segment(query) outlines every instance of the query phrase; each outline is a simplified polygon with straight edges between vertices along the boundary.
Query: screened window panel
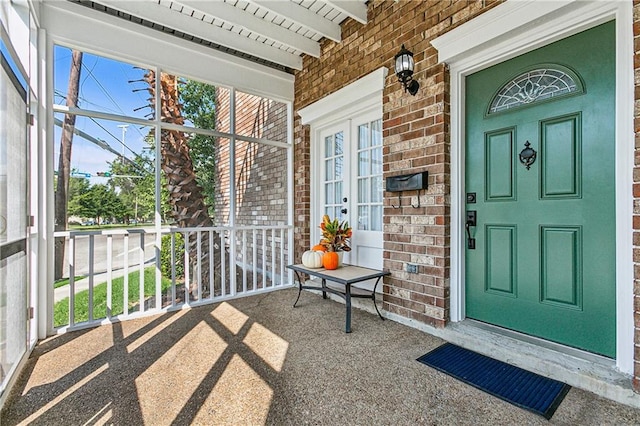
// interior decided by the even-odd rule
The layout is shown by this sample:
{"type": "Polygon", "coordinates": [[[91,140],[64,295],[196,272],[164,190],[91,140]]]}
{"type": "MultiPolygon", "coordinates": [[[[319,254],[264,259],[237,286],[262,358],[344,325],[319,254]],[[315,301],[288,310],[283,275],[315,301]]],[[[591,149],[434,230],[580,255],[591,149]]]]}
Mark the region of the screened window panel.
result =
{"type": "Polygon", "coordinates": [[[235,132],[240,135],[271,140],[281,142],[287,142],[287,108],[285,103],[246,93],[240,91],[236,91],[235,96],[235,132]]]}
{"type": "MultiPolygon", "coordinates": [[[[151,87],[155,80],[154,74],[147,69],[125,62],[115,60],[85,52],[83,51],[80,62],[80,80],[77,107],[87,110],[145,119],[152,119],[155,106],[155,98],[152,94],[151,87]]],[[[69,78],[72,68],[72,49],[56,45],[54,49],[55,66],[54,71],[54,105],[66,105],[69,92],[69,78]]]]}
{"type": "Polygon", "coordinates": [[[27,157],[28,147],[26,113],[26,88],[21,85],[13,73],[13,82],[6,69],[3,65],[0,72],[0,264],[0,395],[4,390],[10,375],[27,349],[28,336],[27,302],[28,292],[28,258],[26,254],[27,232],[27,157]]]}
{"type": "Polygon", "coordinates": [[[27,257],[25,252],[21,252],[0,261],[0,374],[2,385],[0,389],[4,390],[6,384],[5,380],[10,371],[17,365],[27,348],[27,321],[26,317],[27,303],[27,257]]]}
{"type": "Polygon", "coordinates": [[[215,174],[216,178],[215,191],[215,197],[213,221],[214,225],[219,226],[224,225],[228,225],[230,221],[231,195],[230,153],[231,149],[230,140],[226,138],[215,138],[215,151],[216,165],[215,174]]]}
{"type": "Polygon", "coordinates": [[[237,226],[254,226],[283,225],[287,223],[287,190],[288,186],[287,171],[287,149],[285,148],[252,142],[237,140],[235,146],[236,221],[237,226]]]}

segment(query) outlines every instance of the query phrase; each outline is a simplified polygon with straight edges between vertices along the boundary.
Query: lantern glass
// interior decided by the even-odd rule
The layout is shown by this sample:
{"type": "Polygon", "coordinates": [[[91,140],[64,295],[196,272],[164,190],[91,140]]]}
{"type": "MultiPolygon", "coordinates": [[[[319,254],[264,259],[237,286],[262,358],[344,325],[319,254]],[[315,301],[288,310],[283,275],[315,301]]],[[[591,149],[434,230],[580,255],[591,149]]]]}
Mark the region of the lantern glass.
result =
{"type": "Polygon", "coordinates": [[[414,66],[414,62],[412,56],[407,53],[403,53],[396,58],[396,62],[395,66],[397,74],[408,72],[413,73],[414,66]]]}
{"type": "Polygon", "coordinates": [[[400,51],[394,56],[395,64],[395,71],[399,81],[404,86],[405,92],[409,92],[411,95],[415,95],[419,88],[419,83],[413,80],[412,77],[414,69],[414,64],[413,53],[407,50],[403,44],[400,51]]]}

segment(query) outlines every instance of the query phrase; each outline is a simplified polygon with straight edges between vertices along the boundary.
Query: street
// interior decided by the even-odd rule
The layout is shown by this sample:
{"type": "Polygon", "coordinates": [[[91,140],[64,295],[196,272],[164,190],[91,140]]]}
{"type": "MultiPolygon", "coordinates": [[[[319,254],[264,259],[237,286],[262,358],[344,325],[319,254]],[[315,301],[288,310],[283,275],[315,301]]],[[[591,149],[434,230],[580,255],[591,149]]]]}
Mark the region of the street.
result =
{"type": "MultiPolygon", "coordinates": [[[[155,234],[151,233],[143,233],[130,235],[128,245],[127,256],[124,252],[124,235],[114,235],[112,241],[112,271],[123,269],[126,258],[130,267],[139,265],[140,261],[140,246],[144,245],[144,256],[145,264],[153,260],[155,256],[155,234]]],[[[89,274],[89,264],[90,257],[89,253],[90,235],[75,236],[75,276],[85,276],[89,274]]],[[[93,269],[94,274],[103,273],[107,271],[107,235],[93,235],[93,269]]],[[[63,278],[69,278],[69,240],[68,237],[65,246],[64,265],[63,278]]]]}

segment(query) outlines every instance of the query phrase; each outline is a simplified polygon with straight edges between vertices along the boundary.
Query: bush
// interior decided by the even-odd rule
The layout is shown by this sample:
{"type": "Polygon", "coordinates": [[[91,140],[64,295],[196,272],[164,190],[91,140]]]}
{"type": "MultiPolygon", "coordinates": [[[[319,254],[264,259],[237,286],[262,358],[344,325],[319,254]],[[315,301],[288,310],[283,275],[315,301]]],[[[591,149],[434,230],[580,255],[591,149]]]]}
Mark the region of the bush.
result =
{"type": "MultiPolygon", "coordinates": [[[[171,251],[171,235],[169,234],[163,236],[161,240],[161,257],[160,259],[162,275],[170,279],[171,277],[172,266],[171,251]]],[[[184,235],[181,233],[175,233],[175,276],[176,280],[184,278],[184,257],[185,253],[184,246],[184,235]]]]}

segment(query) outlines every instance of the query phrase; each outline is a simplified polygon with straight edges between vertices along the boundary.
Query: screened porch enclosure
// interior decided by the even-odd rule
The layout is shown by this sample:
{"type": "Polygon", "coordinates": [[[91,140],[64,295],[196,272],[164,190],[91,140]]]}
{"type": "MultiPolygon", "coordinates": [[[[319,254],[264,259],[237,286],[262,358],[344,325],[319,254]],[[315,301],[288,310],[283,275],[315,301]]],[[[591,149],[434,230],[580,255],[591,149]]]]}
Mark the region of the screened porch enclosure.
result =
{"type": "MultiPolygon", "coordinates": [[[[0,161],[0,407],[37,342],[53,334],[280,289],[292,282],[285,266],[293,261],[293,71],[302,65],[301,54],[251,40],[258,48],[245,53],[184,33],[172,33],[114,8],[138,6],[131,2],[100,3],[79,1],[39,1],[31,2],[0,2],[0,49],[3,61],[2,87],[2,133],[0,161]],[[276,61],[259,57],[265,51],[276,53],[276,61]]],[[[186,20],[189,13],[157,3],[157,9],[176,21],[186,20]]],[[[229,30],[210,25],[216,37],[229,30]]]]}
{"type": "Polygon", "coordinates": [[[143,314],[212,302],[287,286],[290,242],[292,238],[289,197],[291,153],[288,104],[224,86],[216,86],[162,71],[157,67],[145,67],[58,45],[54,46],[54,155],[56,238],[53,328],[61,331],[143,314]]]}

